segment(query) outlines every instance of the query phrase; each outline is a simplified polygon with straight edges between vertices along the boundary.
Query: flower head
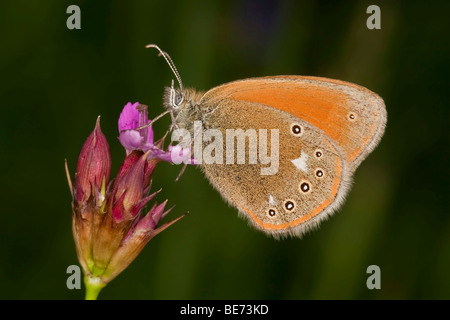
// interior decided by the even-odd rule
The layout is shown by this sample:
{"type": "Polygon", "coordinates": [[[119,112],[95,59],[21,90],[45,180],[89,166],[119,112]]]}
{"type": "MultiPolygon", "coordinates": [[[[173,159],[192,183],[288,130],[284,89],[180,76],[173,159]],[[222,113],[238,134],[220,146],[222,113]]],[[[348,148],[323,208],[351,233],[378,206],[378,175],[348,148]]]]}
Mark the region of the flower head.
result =
{"type": "Polygon", "coordinates": [[[185,215],[158,227],[159,222],[173,209],[166,209],[167,200],[159,204],[155,203],[145,211],[147,204],[154,199],[158,192],[150,193],[150,180],[156,165],[160,161],[170,161],[170,153],[159,148],[153,141],[153,132],[147,114],[147,109],[138,104],[129,103],[125,107],[119,119],[120,140],[126,149],[126,156],[114,181],[109,182],[111,159],[108,143],[100,128],[100,120],[98,119],[94,130],[87,139],[80,153],[73,187],[66,167],[73,198],[72,226],[77,255],[84,272],[88,298],[90,292],[97,292],[127,267],[154,236],[183,217],[185,215]]]}

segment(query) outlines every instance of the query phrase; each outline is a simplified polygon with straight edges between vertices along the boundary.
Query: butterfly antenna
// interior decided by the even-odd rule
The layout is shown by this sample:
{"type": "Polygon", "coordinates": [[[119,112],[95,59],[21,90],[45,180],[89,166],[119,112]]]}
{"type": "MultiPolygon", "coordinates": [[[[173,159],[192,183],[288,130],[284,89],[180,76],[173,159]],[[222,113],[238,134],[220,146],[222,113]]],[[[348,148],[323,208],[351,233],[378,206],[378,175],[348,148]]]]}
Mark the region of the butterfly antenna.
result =
{"type": "Polygon", "coordinates": [[[160,49],[157,45],[153,44],[149,44],[144,47],[149,48],[154,48],[158,50],[159,51],[159,55],[162,55],[168,64],[172,71],[176,77],[179,84],[181,90],[183,90],[183,86],[182,83],[181,78],[175,65],[169,55],[170,54],[168,54],[160,49]]]}

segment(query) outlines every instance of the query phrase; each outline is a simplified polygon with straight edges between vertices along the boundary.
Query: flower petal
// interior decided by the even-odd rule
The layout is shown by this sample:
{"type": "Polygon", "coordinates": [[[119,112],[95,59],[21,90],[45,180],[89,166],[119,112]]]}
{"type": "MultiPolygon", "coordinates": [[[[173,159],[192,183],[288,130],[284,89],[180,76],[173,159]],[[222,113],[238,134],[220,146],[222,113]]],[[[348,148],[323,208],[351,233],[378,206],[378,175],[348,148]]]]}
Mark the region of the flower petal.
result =
{"type": "Polygon", "coordinates": [[[165,160],[177,164],[183,163],[190,164],[199,164],[199,163],[195,158],[191,157],[190,158],[191,152],[190,148],[186,148],[179,145],[174,145],[176,146],[169,146],[168,151],[170,152],[168,152],[170,156],[170,160],[165,160]]]}
{"type": "Polygon", "coordinates": [[[118,123],[119,128],[119,132],[126,130],[134,129],[138,128],[139,124],[139,112],[137,108],[138,104],[139,106],[139,101],[133,104],[129,102],[127,105],[125,105],[120,115],[118,123]]]}
{"type": "Polygon", "coordinates": [[[135,130],[128,130],[124,131],[121,131],[119,135],[119,140],[122,145],[126,150],[128,154],[132,152],[133,150],[140,149],[144,151],[141,145],[142,139],[142,138],[139,132],[135,130]]]}
{"type": "MultiPolygon", "coordinates": [[[[154,136],[151,124],[147,129],[148,130],[147,133],[147,143],[149,143],[153,144],[154,142],[154,136]]],[[[147,123],[151,123],[151,122],[150,118],[147,123]]]]}

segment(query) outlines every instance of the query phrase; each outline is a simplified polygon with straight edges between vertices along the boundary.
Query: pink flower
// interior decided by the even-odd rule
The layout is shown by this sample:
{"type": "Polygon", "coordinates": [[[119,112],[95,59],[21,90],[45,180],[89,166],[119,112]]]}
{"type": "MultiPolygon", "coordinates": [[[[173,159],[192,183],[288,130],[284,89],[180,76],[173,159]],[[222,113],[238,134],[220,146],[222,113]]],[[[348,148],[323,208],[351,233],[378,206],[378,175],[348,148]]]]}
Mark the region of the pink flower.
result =
{"type": "Polygon", "coordinates": [[[191,153],[189,148],[183,148],[180,146],[169,146],[168,152],[163,151],[157,146],[161,143],[154,143],[151,121],[148,117],[147,106],[137,103],[132,104],[129,102],[124,108],[119,118],[118,125],[120,134],[119,136],[119,140],[128,154],[135,150],[141,150],[145,152],[150,151],[149,156],[148,154],[149,159],[155,159],[173,163],[172,155],[177,155],[176,163],[186,162],[189,164],[196,164],[194,160],[190,159],[191,153]]]}

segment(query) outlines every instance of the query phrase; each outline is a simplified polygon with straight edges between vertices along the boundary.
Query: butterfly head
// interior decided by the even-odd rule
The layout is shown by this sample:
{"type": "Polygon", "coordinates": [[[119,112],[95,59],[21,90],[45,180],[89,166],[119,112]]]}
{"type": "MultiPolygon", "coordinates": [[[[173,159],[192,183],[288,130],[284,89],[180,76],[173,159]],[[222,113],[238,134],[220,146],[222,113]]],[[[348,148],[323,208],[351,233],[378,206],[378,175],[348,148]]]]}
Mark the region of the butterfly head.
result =
{"type": "Polygon", "coordinates": [[[164,98],[164,107],[168,110],[172,117],[172,123],[174,128],[185,128],[189,130],[191,125],[196,120],[201,120],[200,100],[203,95],[204,94],[193,89],[175,88],[173,81],[171,87],[166,87],[164,98]]]}
{"type": "Polygon", "coordinates": [[[181,78],[175,65],[170,57],[166,52],[161,50],[156,44],[150,44],[145,47],[148,48],[154,48],[158,50],[160,56],[164,57],[176,78],[179,86],[175,89],[173,79],[171,86],[166,88],[164,98],[164,105],[171,116],[172,120],[172,129],[181,127],[185,128],[189,122],[193,123],[194,120],[200,120],[201,118],[199,112],[199,104],[202,94],[203,93],[198,93],[192,89],[184,89],[181,78]]]}

